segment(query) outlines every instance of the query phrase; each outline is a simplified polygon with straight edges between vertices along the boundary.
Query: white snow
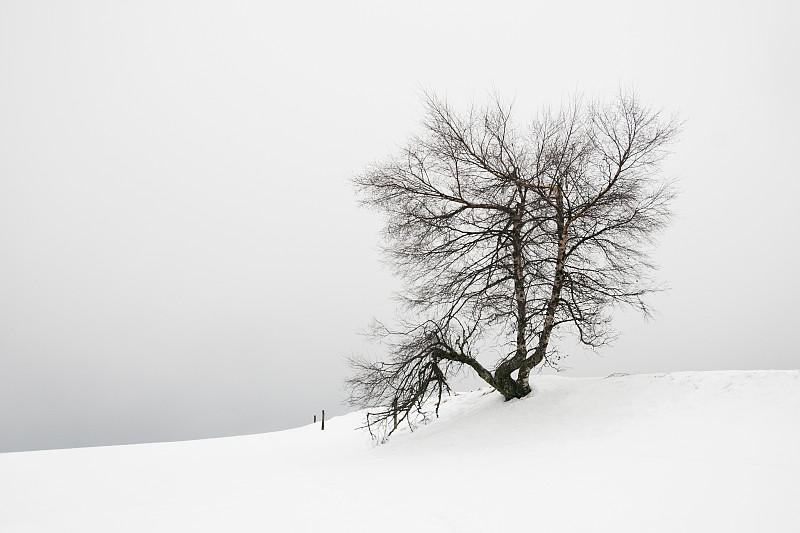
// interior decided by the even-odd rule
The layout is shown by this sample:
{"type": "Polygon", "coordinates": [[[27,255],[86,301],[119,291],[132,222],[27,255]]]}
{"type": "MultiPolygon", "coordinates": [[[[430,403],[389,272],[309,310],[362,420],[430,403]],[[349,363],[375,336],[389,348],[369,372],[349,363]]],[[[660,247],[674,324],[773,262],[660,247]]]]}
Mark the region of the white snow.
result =
{"type": "Polygon", "coordinates": [[[254,531],[399,532],[416,531],[491,532],[507,529],[553,532],[800,531],[800,371],[725,371],[578,379],[540,376],[533,379],[535,393],[522,400],[503,402],[497,393],[478,391],[451,396],[441,408],[441,417],[413,432],[401,429],[385,444],[376,446],[360,426],[363,412],[327,420],[324,433],[317,425],[269,434],[185,442],[0,454],[0,530],[4,532],[247,532],[254,531]]]}

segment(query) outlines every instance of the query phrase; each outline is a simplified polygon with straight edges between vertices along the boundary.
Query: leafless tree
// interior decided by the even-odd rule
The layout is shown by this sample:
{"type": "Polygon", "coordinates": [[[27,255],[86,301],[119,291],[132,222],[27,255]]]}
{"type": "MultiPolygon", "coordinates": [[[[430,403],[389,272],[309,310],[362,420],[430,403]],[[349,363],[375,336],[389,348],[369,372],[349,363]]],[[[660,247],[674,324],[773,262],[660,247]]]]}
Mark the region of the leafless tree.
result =
{"type": "Polygon", "coordinates": [[[488,105],[457,113],[444,99],[425,95],[426,116],[420,133],[398,155],[374,165],[354,179],[362,203],[385,214],[385,255],[405,284],[401,300],[406,321],[391,329],[379,323],[375,331],[390,347],[387,361],[351,360],[355,372],[347,383],[352,404],[387,406],[373,414],[384,421],[399,411],[402,420],[436,397],[436,409],[450,377],[461,368],[470,368],[508,400],[531,393],[530,371],[549,359],[549,344],[556,328],[574,333],[581,343],[595,348],[611,340],[610,310],[621,303],[649,313],[643,297],[657,288],[650,275],[653,265],[648,257],[655,234],[667,224],[673,189],[660,175],[659,167],[677,133],[677,122],[641,104],[634,94],[622,94],[610,102],[584,102],[579,98],[557,111],[543,111],[524,129],[513,120],[513,108],[494,98],[488,105]],[[487,337],[506,346],[493,366],[483,366],[474,350],[487,337]]]}

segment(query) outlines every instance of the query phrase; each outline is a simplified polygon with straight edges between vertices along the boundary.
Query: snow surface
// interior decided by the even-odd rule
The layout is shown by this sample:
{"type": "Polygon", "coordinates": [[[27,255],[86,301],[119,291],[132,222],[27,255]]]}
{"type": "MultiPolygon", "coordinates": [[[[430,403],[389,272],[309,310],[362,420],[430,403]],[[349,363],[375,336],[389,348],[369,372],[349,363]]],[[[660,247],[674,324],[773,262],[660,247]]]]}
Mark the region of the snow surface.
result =
{"type": "Polygon", "coordinates": [[[510,528],[547,532],[752,531],[800,532],[800,371],[727,371],[641,375],[581,379],[541,376],[533,378],[535,393],[524,399],[504,403],[498,394],[483,390],[451,396],[441,408],[441,417],[414,431],[400,430],[385,444],[376,446],[360,426],[364,413],[353,413],[327,421],[324,433],[317,425],[269,434],[185,442],[0,454],[0,532],[232,532],[267,531],[492,532],[510,528]]]}

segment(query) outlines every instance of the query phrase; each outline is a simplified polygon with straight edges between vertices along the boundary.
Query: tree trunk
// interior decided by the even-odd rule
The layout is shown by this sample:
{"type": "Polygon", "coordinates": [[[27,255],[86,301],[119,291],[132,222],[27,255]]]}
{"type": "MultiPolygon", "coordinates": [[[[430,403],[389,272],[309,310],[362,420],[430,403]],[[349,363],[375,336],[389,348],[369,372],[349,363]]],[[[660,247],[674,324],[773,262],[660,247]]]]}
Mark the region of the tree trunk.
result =
{"type": "Polygon", "coordinates": [[[548,301],[542,330],[539,334],[537,346],[532,356],[528,358],[520,365],[517,382],[518,397],[523,397],[531,392],[529,378],[531,370],[539,364],[544,358],[555,323],[555,316],[560,300],[560,296],[564,283],[565,275],[567,232],[568,226],[565,222],[563,206],[563,193],[560,187],[555,187],[556,197],[557,219],[556,217],[558,239],[556,261],[552,290],[548,301]]]}
{"type": "Polygon", "coordinates": [[[523,244],[522,239],[523,231],[522,214],[524,210],[524,204],[519,204],[518,213],[512,219],[511,237],[513,269],[514,293],[514,298],[516,310],[516,343],[514,355],[495,370],[494,386],[507,400],[522,397],[531,391],[524,392],[519,389],[519,382],[512,377],[511,373],[522,365],[528,356],[527,339],[527,305],[523,256],[523,244]]]}

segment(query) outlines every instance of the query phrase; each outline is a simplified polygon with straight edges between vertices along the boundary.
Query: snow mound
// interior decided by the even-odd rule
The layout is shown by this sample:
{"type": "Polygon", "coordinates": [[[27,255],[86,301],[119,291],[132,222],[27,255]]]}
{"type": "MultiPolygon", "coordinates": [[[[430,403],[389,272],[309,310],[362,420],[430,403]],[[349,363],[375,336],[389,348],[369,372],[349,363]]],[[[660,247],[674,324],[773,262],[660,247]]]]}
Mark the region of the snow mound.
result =
{"type": "Polygon", "coordinates": [[[284,432],[201,441],[0,454],[0,532],[79,531],[83,532],[270,531],[410,531],[492,532],[510,528],[550,531],[800,531],[800,381],[800,371],[729,371],[620,376],[581,379],[539,376],[533,379],[534,393],[525,399],[506,402],[496,393],[482,390],[451,396],[442,405],[439,418],[413,431],[401,427],[386,443],[377,447],[363,428],[363,412],[327,420],[325,432],[312,425],[284,432]]]}

